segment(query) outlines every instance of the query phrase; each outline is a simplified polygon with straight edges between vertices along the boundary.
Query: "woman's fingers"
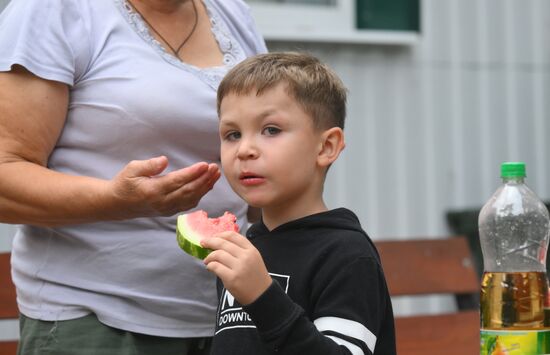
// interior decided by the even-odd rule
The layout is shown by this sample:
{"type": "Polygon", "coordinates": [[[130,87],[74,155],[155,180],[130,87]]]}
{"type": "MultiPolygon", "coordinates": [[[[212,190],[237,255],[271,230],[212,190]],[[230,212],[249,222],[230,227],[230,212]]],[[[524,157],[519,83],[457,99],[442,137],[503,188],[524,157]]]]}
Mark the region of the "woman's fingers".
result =
{"type": "Polygon", "coordinates": [[[169,173],[163,176],[159,176],[151,182],[159,186],[161,191],[168,193],[175,191],[200,178],[205,178],[204,181],[211,177],[214,173],[208,164],[204,162],[199,162],[187,167],[169,173]]]}
{"type": "Polygon", "coordinates": [[[162,175],[158,175],[167,168],[168,162],[167,157],[161,156],[149,160],[135,161],[130,162],[112,181],[113,195],[118,199],[120,207],[133,216],[140,217],[155,215],[172,215],[196,207],[202,197],[210,190],[221,175],[218,165],[200,162],[185,168],[162,175]]]}
{"type": "Polygon", "coordinates": [[[221,172],[219,166],[218,168],[217,164],[210,164],[214,166],[208,168],[211,169],[212,169],[213,172],[211,177],[208,183],[208,185],[210,188],[211,189],[221,176],[221,172]]]}
{"type": "Polygon", "coordinates": [[[218,167],[214,163],[215,168],[212,172],[206,173],[194,180],[180,187],[176,190],[171,192],[166,195],[166,203],[173,205],[176,210],[174,213],[187,210],[196,206],[202,197],[212,189],[214,184],[219,178],[221,174],[218,167]]]}
{"type": "Polygon", "coordinates": [[[145,160],[135,160],[128,163],[124,170],[124,174],[127,178],[131,178],[148,177],[155,176],[159,174],[167,168],[168,162],[167,158],[164,156],[160,156],[151,159],[145,160]]]}

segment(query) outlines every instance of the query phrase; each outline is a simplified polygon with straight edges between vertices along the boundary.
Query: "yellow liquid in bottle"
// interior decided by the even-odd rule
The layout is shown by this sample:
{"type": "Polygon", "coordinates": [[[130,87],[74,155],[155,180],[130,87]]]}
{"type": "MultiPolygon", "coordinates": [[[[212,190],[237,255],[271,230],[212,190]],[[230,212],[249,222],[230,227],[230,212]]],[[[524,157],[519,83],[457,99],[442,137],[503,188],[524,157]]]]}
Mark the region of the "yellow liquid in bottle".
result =
{"type": "Polygon", "coordinates": [[[544,305],[548,292],[548,280],[544,272],[515,272],[511,273],[497,272],[485,272],[482,279],[480,300],[481,306],[481,329],[488,330],[499,330],[503,329],[514,330],[535,330],[548,329],[545,320],[545,312],[544,305]]]}

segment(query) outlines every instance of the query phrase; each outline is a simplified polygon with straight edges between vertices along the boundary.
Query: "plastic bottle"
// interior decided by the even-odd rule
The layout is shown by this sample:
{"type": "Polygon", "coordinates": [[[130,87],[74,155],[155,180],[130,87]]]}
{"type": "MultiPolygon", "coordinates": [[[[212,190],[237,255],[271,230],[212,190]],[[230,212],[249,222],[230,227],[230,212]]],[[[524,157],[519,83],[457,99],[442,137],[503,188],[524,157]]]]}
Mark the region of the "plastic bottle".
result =
{"type": "Polygon", "coordinates": [[[550,353],[550,329],[545,322],[545,306],[548,293],[548,281],[546,273],[546,255],[550,233],[550,219],[548,210],[540,200],[525,184],[525,164],[518,162],[508,162],[501,165],[502,184],[484,206],[479,215],[478,226],[484,262],[484,272],[482,280],[480,300],[481,336],[481,354],[537,355],[550,353]]]}

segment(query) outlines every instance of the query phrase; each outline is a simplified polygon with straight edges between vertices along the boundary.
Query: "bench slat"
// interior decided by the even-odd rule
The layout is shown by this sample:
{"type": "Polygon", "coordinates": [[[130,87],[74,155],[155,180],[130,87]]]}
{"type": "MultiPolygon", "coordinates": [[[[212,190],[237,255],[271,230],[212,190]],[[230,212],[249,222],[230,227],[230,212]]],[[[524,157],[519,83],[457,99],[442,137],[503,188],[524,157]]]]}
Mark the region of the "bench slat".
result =
{"type": "MultiPolygon", "coordinates": [[[[379,250],[391,295],[406,295],[440,293],[472,293],[479,292],[479,283],[471,261],[467,241],[463,238],[452,238],[443,240],[426,240],[380,241],[375,244],[379,250]]],[[[426,315],[396,318],[397,351],[399,355],[415,355],[442,354],[451,355],[474,354],[479,351],[479,311],[467,311],[457,313],[432,316],[426,315]]],[[[9,253],[0,253],[0,319],[17,319],[19,315],[16,300],[16,294],[11,278],[9,253]]],[[[17,342],[0,342],[0,355],[16,354],[17,342]]]]}
{"type": "Polygon", "coordinates": [[[451,294],[476,293],[479,289],[479,283],[466,239],[462,237],[454,237],[445,239],[422,240],[384,241],[376,242],[382,261],[385,275],[392,295],[451,294]]]}
{"type": "MultiPolygon", "coordinates": [[[[464,237],[452,237],[444,239],[425,239],[394,241],[379,241],[375,243],[380,253],[386,278],[391,296],[437,294],[448,294],[459,295],[463,298],[475,299],[479,293],[480,284],[474,269],[467,241],[464,237]]],[[[408,317],[395,317],[397,350],[398,355],[459,355],[479,353],[479,310],[469,310],[450,314],[427,315],[422,314],[408,317]]],[[[475,307],[477,302],[470,302],[475,307]]]]}
{"type": "Polygon", "coordinates": [[[16,292],[11,278],[10,259],[10,253],[0,253],[0,319],[16,319],[19,317],[19,313],[16,301],[16,292]]]}
{"type": "Polygon", "coordinates": [[[9,341],[3,342],[4,341],[0,342],[0,355],[15,355],[17,352],[17,345],[18,345],[17,341],[9,341]]]}
{"type": "Polygon", "coordinates": [[[479,354],[479,348],[480,339],[479,330],[479,311],[466,311],[453,314],[426,316],[420,316],[396,318],[397,353],[400,355],[416,355],[439,354],[452,355],[479,354]]]}

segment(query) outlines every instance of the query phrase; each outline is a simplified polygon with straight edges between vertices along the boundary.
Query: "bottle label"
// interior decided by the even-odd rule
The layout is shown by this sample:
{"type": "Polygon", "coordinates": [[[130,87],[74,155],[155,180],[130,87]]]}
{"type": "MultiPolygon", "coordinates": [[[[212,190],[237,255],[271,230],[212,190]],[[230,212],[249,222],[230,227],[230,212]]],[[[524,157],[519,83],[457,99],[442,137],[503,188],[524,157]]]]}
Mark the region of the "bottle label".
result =
{"type": "Polygon", "coordinates": [[[486,330],[482,329],[480,335],[480,355],[533,355],[550,354],[550,330],[486,330]]]}

